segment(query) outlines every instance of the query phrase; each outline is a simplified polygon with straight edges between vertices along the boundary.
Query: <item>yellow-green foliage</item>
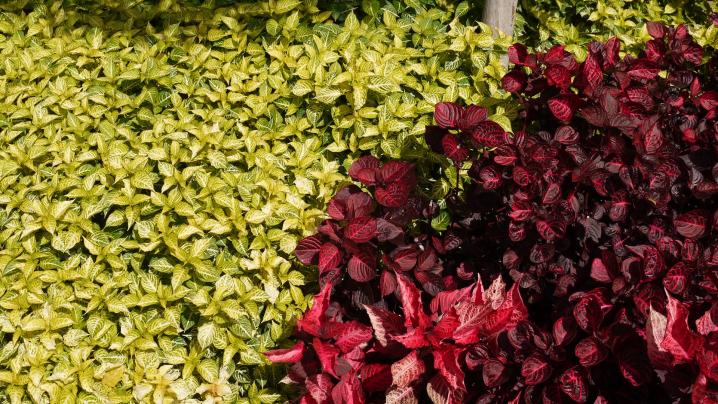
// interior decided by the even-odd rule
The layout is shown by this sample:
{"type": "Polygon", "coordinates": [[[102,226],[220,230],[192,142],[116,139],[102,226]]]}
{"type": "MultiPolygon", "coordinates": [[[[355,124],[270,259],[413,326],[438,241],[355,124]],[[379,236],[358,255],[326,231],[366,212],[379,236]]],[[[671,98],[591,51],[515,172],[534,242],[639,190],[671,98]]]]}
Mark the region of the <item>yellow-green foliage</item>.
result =
{"type": "Polygon", "coordinates": [[[687,24],[691,33],[700,45],[718,45],[718,30],[710,21],[708,17],[711,11],[718,11],[718,1],[710,0],[519,0],[520,8],[516,24],[516,35],[518,40],[538,48],[546,48],[556,44],[566,44],[567,49],[583,59],[586,53],[584,45],[594,40],[604,40],[616,35],[629,50],[650,39],[644,24],[649,21],[659,21],[668,25],[687,24]]]}
{"type": "MultiPolygon", "coordinates": [[[[112,12],[93,2],[4,3],[0,19],[0,401],[59,403],[82,402],[190,402],[221,397],[226,402],[273,402],[281,399],[276,386],[282,370],[268,366],[260,353],[286,340],[314,288],[311,272],[293,265],[292,251],[299,237],[309,234],[322,217],[324,204],[344,181],[347,163],[363,151],[396,157],[415,145],[437,101],[462,99],[493,106],[501,73],[497,52],[510,42],[506,37],[493,38],[487,27],[464,26],[467,3],[434,8],[424,0],[391,5],[366,0],[357,12],[318,9],[316,0],[274,0],[212,8],[179,7],[172,1],[158,2],[154,9],[168,11],[145,21],[126,11],[112,12]]],[[[506,126],[508,119],[495,115],[506,126]]]]}

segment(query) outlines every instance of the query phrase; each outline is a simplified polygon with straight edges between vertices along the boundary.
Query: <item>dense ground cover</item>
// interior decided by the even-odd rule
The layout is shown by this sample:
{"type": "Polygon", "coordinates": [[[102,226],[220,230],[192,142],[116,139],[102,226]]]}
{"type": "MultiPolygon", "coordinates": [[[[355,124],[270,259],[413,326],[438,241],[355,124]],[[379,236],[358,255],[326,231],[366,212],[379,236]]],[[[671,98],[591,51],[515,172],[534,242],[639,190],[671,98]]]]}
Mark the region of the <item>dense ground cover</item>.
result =
{"type": "Polygon", "coordinates": [[[515,26],[517,39],[529,47],[545,49],[557,44],[562,44],[580,60],[584,59],[587,54],[586,45],[593,40],[604,41],[614,35],[624,44],[624,48],[636,51],[651,38],[645,27],[647,22],[658,21],[671,25],[686,24],[697,42],[702,46],[714,44],[718,41],[718,30],[706,23],[707,16],[712,12],[718,11],[718,2],[711,0],[693,1],[689,0],[519,0],[519,9],[515,26]]]}
{"type": "Polygon", "coordinates": [[[651,38],[639,54],[620,56],[621,43],[615,38],[590,44],[583,64],[558,44],[543,53],[532,53],[519,43],[508,49],[513,68],[501,81],[505,90],[514,94],[521,108],[514,133],[507,133],[478,105],[436,104],[435,125],[426,127],[426,143],[463,172],[445,201],[428,199],[411,162],[363,157],[350,166],[349,175],[365,189],[353,185],[340,190],[327,207],[329,218],[297,246],[296,255],[305,264],[317,265],[323,290],[297,326],[298,344],[267,354],[273,361],[293,363],[287,381],[301,386],[303,403],[463,403],[557,403],[566,402],[625,403],[715,403],[718,399],[718,281],[714,272],[718,266],[718,62],[714,48],[697,45],[684,26],[669,27],[649,22],[647,29],[651,38]],[[444,212],[449,224],[438,229],[434,222],[444,212]]]}
{"type": "MultiPolygon", "coordinates": [[[[261,353],[291,335],[295,321],[308,306],[307,294],[317,290],[315,271],[293,264],[292,253],[298,239],[311,233],[324,214],[325,203],[346,180],[346,167],[358,153],[426,156],[417,146],[437,101],[479,102],[491,108],[494,120],[510,125],[491,97],[502,98],[498,83],[503,71],[497,55],[510,44],[482,27],[464,24],[472,10],[467,3],[366,1],[358,6],[285,0],[243,3],[223,2],[227,7],[195,7],[196,2],[126,2],[106,1],[4,2],[0,16],[0,326],[0,400],[48,402],[172,402],[176,399],[269,402],[280,400],[277,389],[282,369],[268,366],[261,353]]],[[[448,189],[448,181],[436,182],[436,195],[448,189]]]]}

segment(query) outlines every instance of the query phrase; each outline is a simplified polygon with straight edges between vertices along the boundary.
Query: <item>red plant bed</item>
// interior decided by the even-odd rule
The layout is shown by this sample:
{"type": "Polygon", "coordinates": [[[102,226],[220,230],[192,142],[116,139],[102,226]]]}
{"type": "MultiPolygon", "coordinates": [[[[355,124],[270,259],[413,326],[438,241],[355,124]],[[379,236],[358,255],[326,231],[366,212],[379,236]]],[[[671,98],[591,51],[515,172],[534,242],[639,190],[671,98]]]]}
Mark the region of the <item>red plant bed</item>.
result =
{"type": "Polygon", "coordinates": [[[519,44],[508,53],[515,66],[502,83],[522,105],[516,133],[508,134],[486,118],[485,108],[441,103],[435,109],[436,126],[426,127],[427,145],[460,167],[471,162],[466,186],[451,193],[445,201],[453,222],[446,231],[437,232],[429,225],[439,205],[420,196],[412,163],[364,157],[353,164],[349,175],[371,192],[352,185],[339,192],[328,206],[329,217],[312,236],[299,243],[296,254],[304,264],[319,266],[321,291],[297,327],[298,345],[266,354],[272,361],[293,363],[287,380],[303,386],[302,403],[442,403],[677,402],[718,403],[718,84],[718,59],[694,43],[684,27],[670,28],[653,23],[648,26],[652,39],[640,55],[620,58],[618,40],[590,44],[586,61],[580,64],[560,46],[541,54],[531,54],[519,44]]]}

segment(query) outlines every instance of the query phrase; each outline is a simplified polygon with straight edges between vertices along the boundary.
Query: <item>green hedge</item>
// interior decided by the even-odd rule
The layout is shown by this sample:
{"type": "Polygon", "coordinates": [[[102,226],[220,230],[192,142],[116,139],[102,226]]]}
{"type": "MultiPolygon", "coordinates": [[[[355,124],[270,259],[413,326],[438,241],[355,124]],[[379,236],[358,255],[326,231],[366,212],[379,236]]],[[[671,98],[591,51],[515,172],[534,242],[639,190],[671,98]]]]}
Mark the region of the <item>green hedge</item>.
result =
{"type": "MultiPolygon", "coordinates": [[[[313,271],[293,264],[292,251],[299,237],[310,234],[322,216],[324,204],[346,180],[346,165],[360,153],[423,158],[418,140],[436,102],[461,99],[490,106],[497,120],[508,126],[496,84],[504,69],[499,64],[500,52],[511,42],[505,37],[494,38],[486,26],[465,25],[477,12],[465,3],[415,1],[395,2],[362,1],[358,9],[351,3],[318,6],[316,1],[283,0],[200,7],[168,1],[144,2],[106,1],[4,2],[0,22],[0,402],[168,402],[217,398],[232,402],[270,402],[282,400],[278,384],[283,369],[269,367],[260,353],[284,343],[315,288],[313,271]]],[[[441,193],[449,184],[437,183],[434,190],[441,193]]]]}
{"type": "Polygon", "coordinates": [[[718,45],[718,29],[712,25],[708,18],[711,11],[718,12],[718,1],[710,0],[519,0],[519,8],[515,27],[517,40],[537,48],[544,49],[555,44],[567,45],[566,49],[574,53],[582,60],[585,56],[584,45],[594,40],[605,40],[611,36],[617,36],[627,47],[634,47],[651,39],[645,28],[645,23],[651,21],[661,21],[668,25],[687,24],[693,36],[700,45],[718,45]]]}

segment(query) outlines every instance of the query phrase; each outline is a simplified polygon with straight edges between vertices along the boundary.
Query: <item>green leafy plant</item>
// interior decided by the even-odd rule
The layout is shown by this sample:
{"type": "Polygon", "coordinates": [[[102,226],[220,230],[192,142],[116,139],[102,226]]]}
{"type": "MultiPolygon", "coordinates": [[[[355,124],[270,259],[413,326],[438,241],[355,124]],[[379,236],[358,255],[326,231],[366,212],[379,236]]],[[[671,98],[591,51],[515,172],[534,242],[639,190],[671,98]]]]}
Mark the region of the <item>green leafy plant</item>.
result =
{"type": "Polygon", "coordinates": [[[567,51],[574,53],[580,61],[587,56],[585,45],[593,41],[604,41],[613,36],[618,37],[628,51],[638,51],[641,45],[651,39],[645,26],[648,21],[660,21],[670,25],[687,24],[697,43],[702,46],[718,44],[718,28],[709,23],[708,17],[712,11],[718,11],[718,2],[712,0],[700,1],[678,0],[520,0],[515,29],[516,38],[529,46],[545,50],[556,44],[565,45],[567,51]]]}
{"type": "Polygon", "coordinates": [[[461,101],[486,105],[495,121],[509,126],[498,81],[505,71],[498,60],[509,39],[466,21],[472,11],[467,3],[364,1],[356,11],[321,9],[316,1],[275,0],[234,4],[221,8],[171,2],[131,2],[117,9],[100,2],[17,2],[3,5],[0,23],[0,401],[21,402],[165,402],[219,399],[230,402],[274,402],[282,397],[275,387],[282,375],[259,354],[283,342],[309,304],[307,294],[316,291],[316,278],[291,264],[297,240],[310,234],[324,215],[325,203],[346,180],[346,168],[361,151],[417,159],[426,154],[418,145],[437,101],[461,101]]]}

